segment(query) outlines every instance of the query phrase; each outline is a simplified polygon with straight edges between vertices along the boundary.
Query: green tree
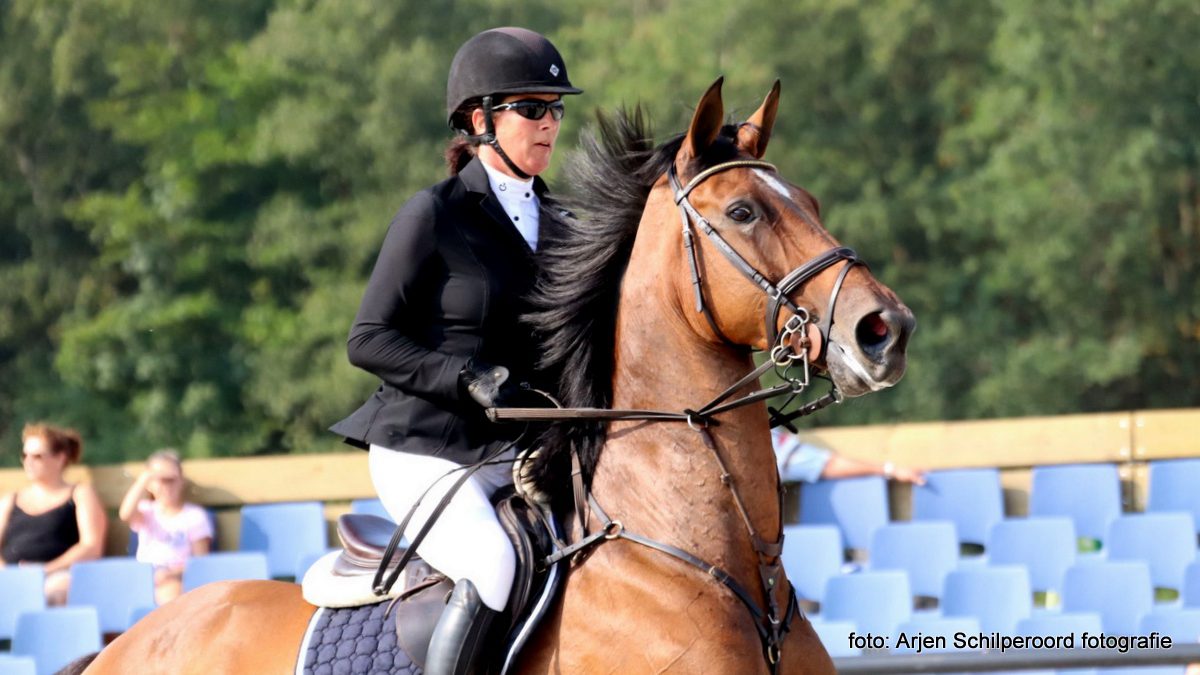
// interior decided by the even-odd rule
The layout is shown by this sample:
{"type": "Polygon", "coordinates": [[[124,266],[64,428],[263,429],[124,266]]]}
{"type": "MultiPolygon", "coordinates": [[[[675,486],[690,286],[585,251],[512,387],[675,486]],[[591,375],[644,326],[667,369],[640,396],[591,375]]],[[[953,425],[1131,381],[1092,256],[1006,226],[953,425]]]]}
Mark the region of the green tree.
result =
{"type": "MultiPolygon", "coordinates": [[[[148,5],[125,0],[0,0],[0,327],[0,441],[13,447],[22,422],[40,417],[81,428],[95,462],[142,456],[155,445],[176,445],[192,456],[335,449],[326,426],[354,408],[376,385],[346,363],[344,339],[389,219],[409,195],[445,175],[438,158],[448,137],[442,104],[447,65],[462,40],[489,26],[525,25],[553,36],[585,96],[571,99],[559,144],[567,151],[594,109],[644,103],[663,136],[684,128],[699,94],[721,73],[731,115],[749,114],[776,77],[783,79],[782,105],[768,159],[821,200],[828,229],[857,250],[918,314],[908,376],[898,387],[822,414],[820,424],[1038,414],[1200,404],[1200,352],[1198,140],[1200,136],[1200,16],[1183,0],[940,2],[631,0],[600,5],[586,0],[380,4],[371,0],[226,0],[148,5]]],[[[547,176],[556,185],[562,156],[547,176]]]]}
{"type": "MultiPolygon", "coordinates": [[[[125,419],[122,409],[104,400],[93,400],[87,388],[62,377],[54,363],[62,339],[61,320],[79,304],[102,305],[115,295],[114,279],[96,266],[97,250],[68,212],[67,205],[84,193],[120,183],[135,172],[131,150],[91,123],[87,114],[87,102],[108,85],[102,78],[69,84],[57,67],[70,44],[62,38],[77,9],[67,4],[16,0],[0,4],[0,127],[0,440],[6,448],[19,448],[18,435],[24,422],[45,419],[78,427],[88,441],[88,453],[104,458],[116,449],[114,436],[93,444],[101,427],[125,419]]],[[[0,454],[0,464],[16,464],[17,452],[0,454]]]]}

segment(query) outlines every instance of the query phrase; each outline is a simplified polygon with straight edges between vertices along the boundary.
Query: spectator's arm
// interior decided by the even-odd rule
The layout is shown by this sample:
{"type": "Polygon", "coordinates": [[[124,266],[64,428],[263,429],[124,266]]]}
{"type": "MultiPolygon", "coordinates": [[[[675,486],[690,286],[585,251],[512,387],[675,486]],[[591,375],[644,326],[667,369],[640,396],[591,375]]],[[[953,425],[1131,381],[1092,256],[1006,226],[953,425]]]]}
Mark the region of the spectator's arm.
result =
{"type": "Polygon", "coordinates": [[[821,479],[835,479],[878,475],[886,478],[918,485],[924,485],[925,479],[923,471],[909,467],[897,466],[890,462],[879,463],[851,458],[837,453],[833,453],[826,464],[821,474],[821,479]]]}
{"type": "Polygon", "coordinates": [[[134,530],[138,530],[142,526],[143,516],[137,506],[146,493],[146,485],[151,477],[149,471],[143,471],[130,487],[123,499],[118,511],[119,518],[134,530]]]}
{"type": "Polygon", "coordinates": [[[190,556],[200,556],[209,554],[211,551],[212,538],[210,536],[191,541],[190,546],[190,556]]]}
{"type": "Polygon", "coordinates": [[[102,504],[94,488],[87,484],[80,484],[75,490],[74,495],[78,528],[81,540],[57,558],[46,563],[44,570],[48,573],[69,568],[73,563],[100,558],[102,554],[107,521],[102,504]]]}
{"type": "MultiPolygon", "coordinates": [[[[6,530],[11,511],[15,502],[15,493],[11,493],[0,498],[0,547],[3,543],[3,537],[6,530]]],[[[0,556],[0,567],[9,563],[0,556]]]]}

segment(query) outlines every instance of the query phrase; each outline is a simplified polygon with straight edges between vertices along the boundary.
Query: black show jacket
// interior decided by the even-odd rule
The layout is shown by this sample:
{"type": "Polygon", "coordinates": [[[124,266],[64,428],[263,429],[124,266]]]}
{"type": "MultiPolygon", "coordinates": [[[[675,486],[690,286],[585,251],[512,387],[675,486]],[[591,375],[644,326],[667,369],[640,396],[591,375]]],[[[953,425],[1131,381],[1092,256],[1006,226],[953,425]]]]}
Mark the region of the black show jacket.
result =
{"type": "MultiPolygon", "coordinates": [[[[523,425],[490,423],[477,405],[459,391],[458,374],[469,358],[509,368],[514,379],[532,381],[535,354],[532,336],[517,323],[537,271],[534,254],[493,195],[483,166],[476,157],[459,174],[416,194],[400,210],[389,227],[347,342],[350,363],[378,376],[383,382],[363,406],[329,429],[360,448],[373,443],[399,451],[438,456],[461,464],[477,461],[497,443],[514,439],[523,425]]],[[[546,191],[544,183],[535,177],[534,188],[540,196],[546,191]]]]}

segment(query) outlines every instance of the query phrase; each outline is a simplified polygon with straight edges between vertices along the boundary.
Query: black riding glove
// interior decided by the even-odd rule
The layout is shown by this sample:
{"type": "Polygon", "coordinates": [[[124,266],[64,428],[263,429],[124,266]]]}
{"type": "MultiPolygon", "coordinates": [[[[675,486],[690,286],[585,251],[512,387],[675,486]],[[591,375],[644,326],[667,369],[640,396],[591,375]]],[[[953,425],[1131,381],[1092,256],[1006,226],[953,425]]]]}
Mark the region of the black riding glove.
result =
{"type": "Polygon", "coordinates": [[[458,377],[460,388],[475,402],[483,408],[508,407],[514,406],[523,396],[525,392],[520,386],[510,381],[510,371],[502,366],[494,366],[470,359],[460,372],[458,377]]]}

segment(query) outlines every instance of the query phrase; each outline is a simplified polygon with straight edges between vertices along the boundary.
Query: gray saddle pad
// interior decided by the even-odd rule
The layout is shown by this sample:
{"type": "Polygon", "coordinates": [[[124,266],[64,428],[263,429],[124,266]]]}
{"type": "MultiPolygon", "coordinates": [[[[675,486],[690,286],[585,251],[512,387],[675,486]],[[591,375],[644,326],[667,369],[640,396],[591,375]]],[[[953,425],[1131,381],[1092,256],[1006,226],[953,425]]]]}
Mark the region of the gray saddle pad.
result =
{"type": "Polygon", "coordinates": [[[311,621],[302,652],[303,675],[419,675],[422,671],[399,646],[396,633],[394,616],[384,616],[389,602],[382,602],[372,605],[339,609],[319,608],[311,621]]]}

